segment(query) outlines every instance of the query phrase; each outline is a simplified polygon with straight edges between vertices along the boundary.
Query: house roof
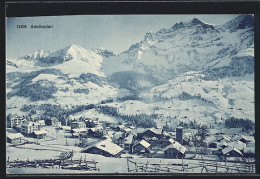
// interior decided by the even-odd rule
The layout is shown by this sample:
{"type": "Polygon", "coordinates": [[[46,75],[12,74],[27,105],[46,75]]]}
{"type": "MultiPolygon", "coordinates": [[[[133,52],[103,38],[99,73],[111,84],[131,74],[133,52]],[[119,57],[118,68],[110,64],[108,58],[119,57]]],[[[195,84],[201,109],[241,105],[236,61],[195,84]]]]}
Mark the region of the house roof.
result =
{"type": "Polygon", "coordinates": [[[117,127],[121,128],[125,128],[125,126],[123,125],[118,125],[117,127]]]}
{"type": "Polygon", "coordinates": [[[165,151],[171,148],[173,148],[177,150],[183,154],[185,153],[186,149],[186,147],[185,147],[178,142],[176,141],[172,143],[167,146],[166,147],[164,150],[165,151]]]}
{"type": "Polygon", "coordinates": [[[71,130],[74,132],[86,132],[88,130],[85,128],[76,128],[71,130]]]}
{"type": "Polygon", "coordinates": [[[167,140],[171,143],[174,143],[175,141],[175,140],[171,138],[167,140]]]}
{"type": "Polygon", "coordinates": [[[144,140],[142,140],[137,144],[140,144],[146,148],[149,148],[151,144],[144,140]]]}
{"type": "Polygon", "coordinates": [[[37,123],[41,125],[45,125],[45,121],[44,120],[40,120],[36,122],[39,122],[37,123]]]}
{"type": "Polygon", "coordinates": [[[115,155],[121,152],[123,149],[119,146],[113,143],[108,140],[104,140],[100,141],[90,146],[89,146],[82,150],[83,151],[87,150],[93,147],[95,147],[99,149],[107,152],[112,155],[115,155]]]}
{"type": "Polygon", "coordinates": [[[240,150],[243,150],[244,147],[246,147],[246,144],[240,141],[235,141],[237,142],[230,142],[228,145],[232,146],[240,150]]]}
{"type": "Polygon", "coordinates": [[[162,134],[162,129],[151,128],[145,131],[148,131],[149,130],[154,133],[159,135],[162,134]]]}
{"type": "Polygon", "coordinates": [[[132,130],[129,128],[125,128],[124,131],[129,132],[132,130]]]}
{"type": "Polygon", "coordinates": [[[26,121],[22,123],[22,126],[28,127],[31,126],[36,125],[34,126],[40,125],[36,122],[30,121],[26,121]]]}
{"type": "Polygon", "coordinates": [[[225,155],[233,150],[241,155],[243,155],[239,150],[234,147],[229,146],[225,148],[222,150],[223,155],[224,154],[225,155]]]}
{"type": "Polygon", "coordinates": [[[12,140],[12,139],[16,139],[24,136],[20,133],[6,133],[6,137],[12,140]]]}
{"type": "Polygon", "coordinates": [[[243,139],[247,141],[249,141],[248,138],[243,135],[242,134],[240,140],[243,139]]]}
{"type": "Polygon", "coordinates": [[[220,139],[218,141],[226,140],[226,141],[230,142],[231,140],[231,138],[225,135],[222,135],[220,139]]]}
{"type": "Polygon", "coordinates": [[[71,126],[62,126],[62,129],[67,130],[71,130],[71,126]]]}
{"type": "Polygon", "coordinates": [[[34,134],[37,135],[47,134],[47,131],[43,130],[38,130],[40,131],[34,131],[34,134]]]}

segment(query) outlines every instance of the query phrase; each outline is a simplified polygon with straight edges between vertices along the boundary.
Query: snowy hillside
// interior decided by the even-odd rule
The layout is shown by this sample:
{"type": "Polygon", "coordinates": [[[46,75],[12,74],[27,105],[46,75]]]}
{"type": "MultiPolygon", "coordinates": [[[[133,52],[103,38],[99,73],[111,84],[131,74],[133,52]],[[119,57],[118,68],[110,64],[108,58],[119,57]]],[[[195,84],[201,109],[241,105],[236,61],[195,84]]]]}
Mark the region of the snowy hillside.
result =
{"type": "Polygon", "coordinates": [[[162,29],[157,32],[147,32],[142,41],[133,45],[126,51],[118,55],[106,49],[101,49],[88,50],[73,44],[62,49],[54,51],[45,51],[41,50],[17,59],[6,59],[6,73],[7,114],[12,113],[26,115],[33,109],[37,109],[36,117],[47,111],[43,104],[57,105],[64,110],[79,109],[72,114],[78,118],[82,116],[94,118],[99,118],[104,121],[117,121],[113,116],[100,112],[93,108],[83,107],[89,105],[105,105],[115,108],[118,114],[127,115],[156,114],[158,117],[157,126],[164,125],[166,121],[175,125],[177,121],[191,121],[195,119],[201,123],[212,123],[217,120],[225,119],[231,117],[254,119],[254,36],[253,15],[241,15],[226,23],[214,26],[203,22],[195,18],[185,22],[180,22],[167,29],[162,29]],[[30,104],[29,110],[25,107],[30,104]]]}

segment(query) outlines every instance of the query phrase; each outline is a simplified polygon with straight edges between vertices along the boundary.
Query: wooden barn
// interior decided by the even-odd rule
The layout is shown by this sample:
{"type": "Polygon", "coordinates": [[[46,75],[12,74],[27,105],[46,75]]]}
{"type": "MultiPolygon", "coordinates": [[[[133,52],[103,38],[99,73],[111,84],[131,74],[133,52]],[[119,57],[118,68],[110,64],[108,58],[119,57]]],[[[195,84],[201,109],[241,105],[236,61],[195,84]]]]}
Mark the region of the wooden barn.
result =
{"type": "Polygon", "coordinates": [[[147,130],[142,133],[142,137],[145,138],[143,137],[147,138],[151,138],[156,137],[157,139],[161,139],[163,134],[163,130],[161,129],[153,128],[151,128],[147,130]]]}
{"type": "Polygon", "coordinates": [[[141,140],[141,141],[133,145],[133,153],[150,153],[150,149],[149,151],[151,144],[144,140],[141,140]]]}
{"type": "Polygon", "coordinates": [[[116,157],[120,155],[120,154],[123,150],[124,149],[108,140],[104,140],[97,142],[97,143],[87,147],[80,152],[87,153],[89,153],[102,155],[108,157],[116,157]]]}
{"type": "Polygon", "coordinates": [[[221,151],[220,155],[222,155],[226,157],[242,157],[243,155],[239,150],[234,147],[229,146],[225,148],[221,151]]]}
{"type": "Polygon", "coordinates": [[[21,140],[23,136],[21,133],[6,133],[7,142],[13,144],[18,144],[22,143],[22,140],[21,140]]]}
{"type": "Polygon", "coordinates": [[[43,130],[38,130],[40,131],[34,131],[31,135],[32,137],[40,139],[44,138],[47,134],[47,131],[43,130]]]}
{"type": "Polygon", "coordinates": [[[178,142],[176,141],[173,142],[173,143],[167,146],[164,150],[164,157],[167,158],[181,158],[185,157],[186,147],[185,147],[178,142]]]}

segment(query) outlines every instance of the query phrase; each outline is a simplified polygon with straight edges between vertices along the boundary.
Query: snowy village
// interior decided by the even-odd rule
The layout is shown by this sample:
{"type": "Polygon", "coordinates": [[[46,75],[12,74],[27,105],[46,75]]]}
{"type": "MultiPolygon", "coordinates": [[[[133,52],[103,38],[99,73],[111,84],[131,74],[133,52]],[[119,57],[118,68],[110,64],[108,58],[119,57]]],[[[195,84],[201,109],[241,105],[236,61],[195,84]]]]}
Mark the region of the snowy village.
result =
{"type": "Polygon", "coordinates": [[[7,32],[6,85],[6,173],[11,175],[24,174],[124,174],[128,175],[141,174],[217,173],[255,173],[255,129],[254,24],[254,16],[249,14],[235,15],[163,15],[123,16],[119,15],[103,16],[96,15],[47,17],[9,18],[6,23],[11,25],[22,22],[30,24],[36,21],[40,23],[52,22],[53,27],[46,36],[46,29],[30,30],[12,29],[7,32]],[[68,23],[75,23],[77,29],[68,27],[68,23]],[[75,30],[80,32],[72,35],[75,30]],[[35,40],[29,40],[33,35],[35,40]],[[19,37],[21,44],[17,43],[19,37]]]}
{"type": "Polygon", "coordinates": [[[24,168],[28,169],[32,168],[62,169],[69,173],[75,171],[87,172],[115,173],[120,172],[127,173],[131,172],[140,173],[145,172],[156,173],[167,172],[171,173],[182,172],[206,173],[209,172],[217,173],[236,172],[247,173],[254,172],[255,168],[254,160],[255,154],[255,141],[252,133],[242,132],[242,128],[218,129],[208,129],[204,128],[196,129],[186,129],[182,127],[177,127],[172,131],[167,130],[167,128],[137,128],[124,124],[100,123],[98,119],[75,119],[68,121],[70,125],[62,125],[60,121],[56,118],[52,118],[44,120],[32,121],[20,116],[13,116],[8,122],[7,135],[7,149],[10,153],[7,157],[7,168],[24,168]],[[111,164],[111,158],[115,159],[111,164]],[[114,166],[118,163],[118,168],[114,166]]]}

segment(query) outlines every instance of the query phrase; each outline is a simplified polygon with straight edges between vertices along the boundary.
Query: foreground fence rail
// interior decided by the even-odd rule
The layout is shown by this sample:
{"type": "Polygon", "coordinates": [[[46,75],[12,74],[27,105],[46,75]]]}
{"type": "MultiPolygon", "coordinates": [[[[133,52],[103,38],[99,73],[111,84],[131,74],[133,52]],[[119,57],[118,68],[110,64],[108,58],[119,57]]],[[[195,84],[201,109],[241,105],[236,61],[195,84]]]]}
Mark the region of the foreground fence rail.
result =
{"type": "Polygon", "coordinates": [[[127,162],[128,172],[131,173],[188,173],[241,173],[255,173],[255,163],[253,159],[249,159],[243,162],[226,162],[208,161],[202,158],[200,161],[188,160],[182,159],[182,163],[156,163],[142,162],[138,162],[131,159],[127,158],[127,162]]]}

